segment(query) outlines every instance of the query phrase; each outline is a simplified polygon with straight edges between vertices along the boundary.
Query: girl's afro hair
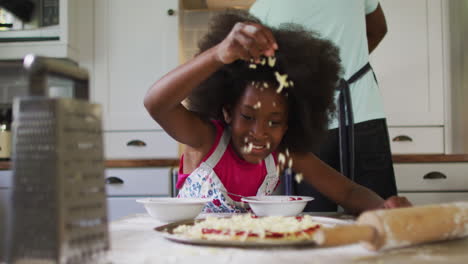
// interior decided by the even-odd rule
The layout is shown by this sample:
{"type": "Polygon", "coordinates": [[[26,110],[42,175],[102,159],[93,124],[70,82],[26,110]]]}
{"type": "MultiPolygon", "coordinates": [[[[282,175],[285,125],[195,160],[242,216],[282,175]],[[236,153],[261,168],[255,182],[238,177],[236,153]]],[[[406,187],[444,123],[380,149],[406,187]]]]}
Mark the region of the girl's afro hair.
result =
{"type": "MultiPolygon", "coordinates": [[[[186,104],[189,109],[200,114],[203,118],[223,121],[222,108],[228,105],[234,105],[241,96],[248,83],[253,81],[260,82],[277,83],[274,73],[277,71],[282,74],[286,73],[288,77],[294,83],[293,87],[285,88],[289,110],[288,129],[281,143],[280,148],[300,152],[314,151],[326,133],[329,121],[335,113],[334,94],[340,79],[342,71],[340,64],[339,53],[338,49],[329,41],[321,39],[315,32],[311,32],[296,24],[283,24],[278,28],[270,28],[280,48],[275,52],[276,62],[275,67],[257,65],[256,69],[249,68],[250,63],[242,60],[226,65],[216,72],[195,89],[187,99],[186,104]]],[[[243,22],[262,24],[260,20],[245,11],[230,10],[214,17],[210,24],[209,32],[199,41],[199,53],[203,52],[220,43],[230,32],[236,23],[243,22]]]]}

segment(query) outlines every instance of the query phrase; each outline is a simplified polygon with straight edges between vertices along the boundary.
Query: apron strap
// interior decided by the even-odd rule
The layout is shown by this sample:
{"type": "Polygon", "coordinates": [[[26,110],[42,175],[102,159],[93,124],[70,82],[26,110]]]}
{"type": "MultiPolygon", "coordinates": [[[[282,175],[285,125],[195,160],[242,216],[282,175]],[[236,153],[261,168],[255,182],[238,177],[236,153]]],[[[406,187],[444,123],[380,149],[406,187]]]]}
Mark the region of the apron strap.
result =
{"type": "Polygon", "coordinates": [[[338,87],[339,92],[340,92],[338,100],[339,124],[339,140],[341,173],[354,181],[354,121],[350,89],[350,85],[361,78],[369,71],[372,69],[370,63],[368,62],[347,80],[342,79],[338,87]]]}
{"type": "Polygon", "coordinates": [[[223,133],[215,150],[205,162],[208,165],[212,168],[214,168],[223,155],[229,143],[231,137],[231,133],[229,128],[225,126],[223,133]]]}
{"type": "Polygon", "coordinates": [[[278,183],[279,177],[278,178],[278,173],[276,169],[276,167],[273,156],[274,155],[270,154],[264,159],[266,170],[267,170],[267,174],[264,180],[259,188],[256,195],[261,196],[268,195],[272,194],[274,190],[278,183]]]}

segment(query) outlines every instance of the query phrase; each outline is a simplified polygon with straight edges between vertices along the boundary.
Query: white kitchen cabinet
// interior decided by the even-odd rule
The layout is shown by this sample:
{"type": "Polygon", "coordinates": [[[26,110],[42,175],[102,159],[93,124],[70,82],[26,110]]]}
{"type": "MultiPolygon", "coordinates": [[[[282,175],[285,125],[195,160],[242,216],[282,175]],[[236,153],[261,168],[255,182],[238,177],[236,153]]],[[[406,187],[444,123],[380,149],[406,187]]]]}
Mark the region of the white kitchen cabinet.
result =
{"type": "Polygon", "coordinates": [[[3,260],[6,244],[6,236],[9,229],[9,219],[7,218],[11,211],[10,205],[11,197],[11,189],[13,182],[12,171],[8,170],[0,170],[0,264],[3,260]]]}
{"type": "Polygon", "coordinates": [[[392,153],[405,154],[444,154],[444,127],[389,127],[389,134],[392,153]]]}
{"type": "Polygon", "coordinates": [[[155,131],[131,131],[133,132],[108,131],[104,133],[105,147],[105,157],[108,159],[157,159],[178,158],[178,143],[162,130],[157,130],[155,131]]]}
{"type": "Polygon", "coordinates": [[[9,31],[0,31],[0,37],[2,41],[0,44],[0,59],[21,59],[27,54],[33,53],[37,55],[71,59],[76,62],[81,62],[81,45],[89,46],[84,42],[88,41],[92,42],[93,34],[93,2],[96,0],[59,0],[59,25],[44,27],[37,29],[9,31]]]}
{"type": "Polygon", "coordinates": [[[127,159],[150,158],[178,158],[178,143],[166,134],[147,112],[143,105],[144,96],[153,83],[178,64],[179,44],[179,12],[177,0],[141,0],[137,2],[126,0],[101,0],[95,2],[94,70],[91,94],[92,100],[102,104],[103,108],[104,137],[106,150],[105,154],[107,159],[123,158],[127,159]]]}
{"type": "Polygon", "coordinates": [[[445,163],[400,163],[394,165],[397,187],[399,195],[406,196],[415,205],[421,205],[433,203],[440,203],[458,201],[468,201],[468,162],[447,162],[445,163]]]}
{"type": "Polygon", "coordinates": [[[113,131],[146,130],[156,130],[161,129],[146,111],[143,105],[143,100],[147,91],[153,83],[178,64],[179,44],[179,12],[177,0],[140,0],[136,1],[122,0],[100,0],[95,2],[95,70],[93,88],[93,99],[102,104],[104,111],[104,130],[113,131]]]}
{"type": "Polygon", "coordinates": [[[146,212],[142,204],[137,203],[135,199],[146,197],[162,197],[171,196],[171,184],[170,168],[162,167],[164,168],[114,168],[106,169],[105,173],[106,177],[106,186],[109,222],[131,214],[142,213],[146,212]]]}
{"type": "Polygon", "coordinates": [[[371,63],[375,71],[383,96],[385,109],[389,126],[444,126],[444,66],[443,15],[445,0],[381,0],[380,2],[387,20],[388,32],[382,42],[371,55],[371,63]]]}

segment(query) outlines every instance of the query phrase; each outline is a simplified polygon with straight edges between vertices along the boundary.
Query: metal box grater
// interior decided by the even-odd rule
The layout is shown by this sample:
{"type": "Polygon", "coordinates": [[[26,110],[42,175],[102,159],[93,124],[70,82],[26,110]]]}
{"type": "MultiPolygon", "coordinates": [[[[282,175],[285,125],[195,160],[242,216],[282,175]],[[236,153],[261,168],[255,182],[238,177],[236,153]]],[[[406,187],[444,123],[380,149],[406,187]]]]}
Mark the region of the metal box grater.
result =
{"type": "Polygon", "coordinates": [[[37,263],[95,263],[109,247],[106,198],[104,182],[104,170],[101,110],[99,105],[76,99],[56,99],[40,97],[15,98],[13,107],[15,119],[13,126],[13,156],[12,160],[14,177],[13,189],[11,238],[8,249],[8,262],[13,264],[26,263],[30,264],[37,263]]]}

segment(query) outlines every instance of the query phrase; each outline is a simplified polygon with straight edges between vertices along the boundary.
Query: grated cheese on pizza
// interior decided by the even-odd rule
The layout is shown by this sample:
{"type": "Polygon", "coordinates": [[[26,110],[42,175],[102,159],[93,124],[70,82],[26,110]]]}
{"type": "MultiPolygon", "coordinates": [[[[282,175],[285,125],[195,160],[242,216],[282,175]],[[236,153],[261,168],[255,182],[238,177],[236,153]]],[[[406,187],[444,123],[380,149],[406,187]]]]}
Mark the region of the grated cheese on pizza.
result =
{"type": "Polygon", "coordinates": [[[299,241],[311,239],[315,231],[320,228],[320,224],[314,221],[310,215],[292,217],[279,216],[257,217],[250,214],[244,214],[242,215],[235,215],[229,218],[223,218],[209,217],[192,225],[182,225],[173,230],[173,233],[187,237],[207,240],[240,241],[265,241],[280,240],[299,241]]]}

